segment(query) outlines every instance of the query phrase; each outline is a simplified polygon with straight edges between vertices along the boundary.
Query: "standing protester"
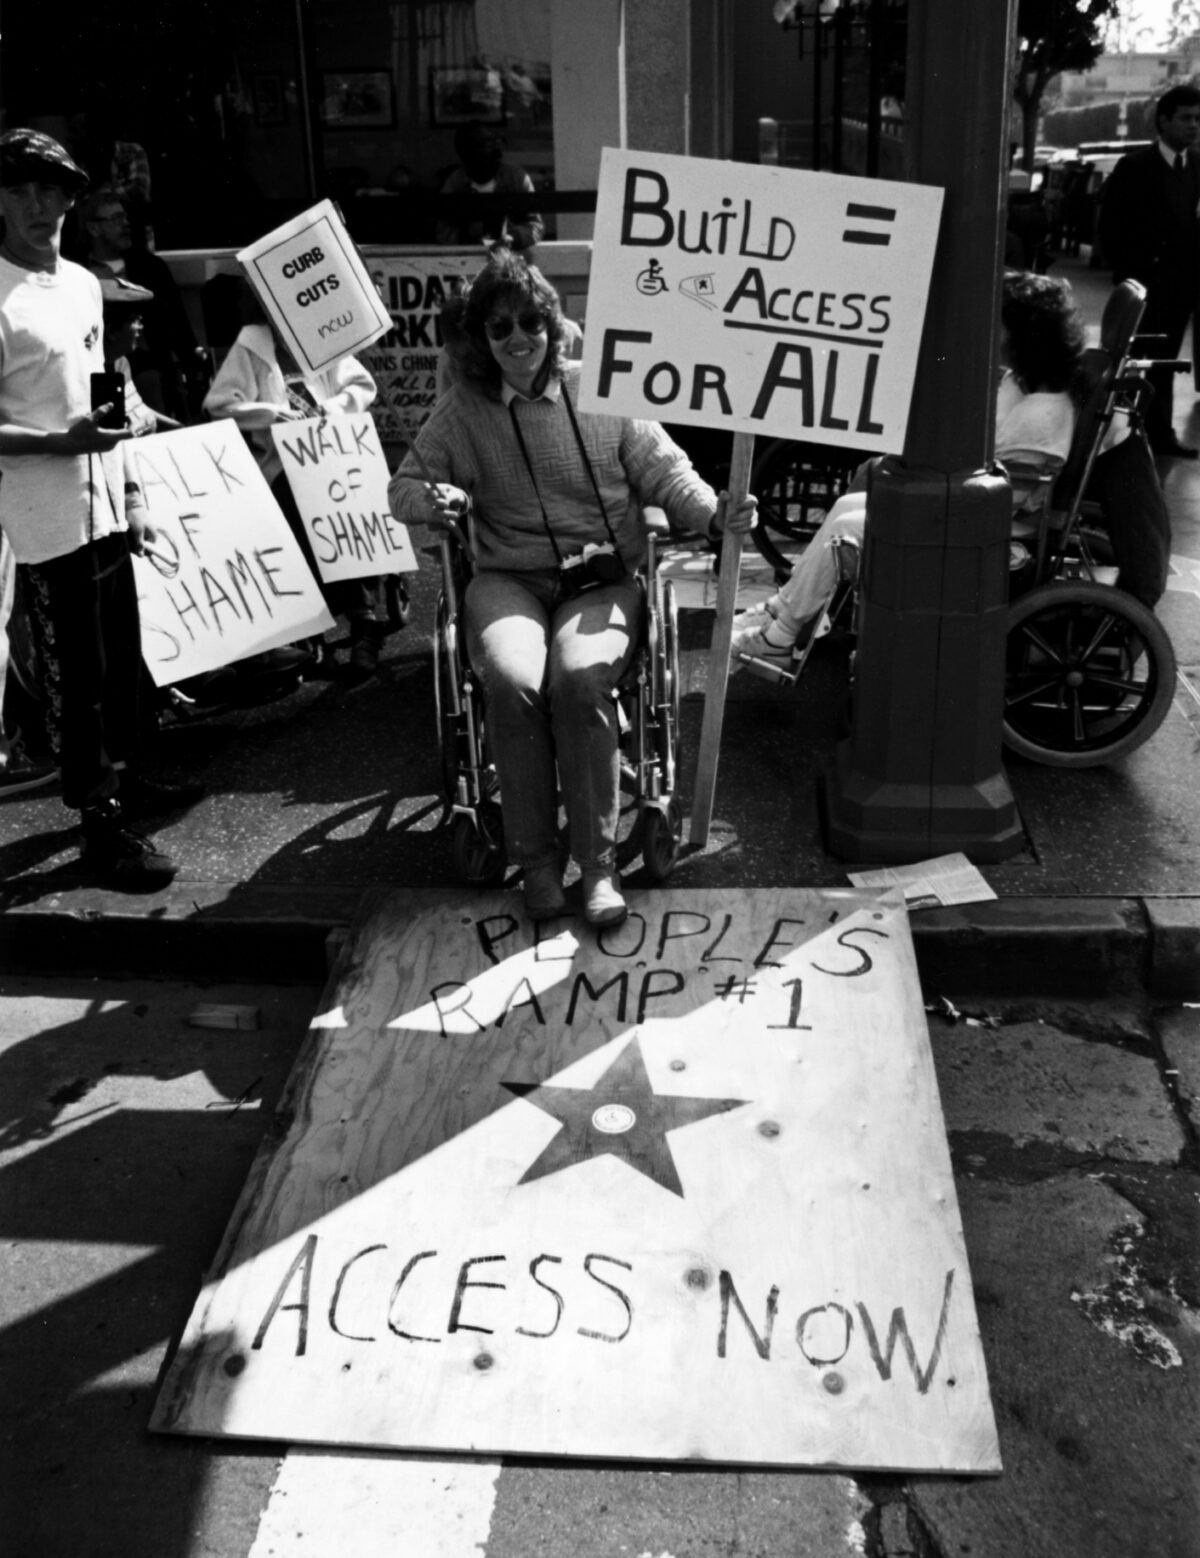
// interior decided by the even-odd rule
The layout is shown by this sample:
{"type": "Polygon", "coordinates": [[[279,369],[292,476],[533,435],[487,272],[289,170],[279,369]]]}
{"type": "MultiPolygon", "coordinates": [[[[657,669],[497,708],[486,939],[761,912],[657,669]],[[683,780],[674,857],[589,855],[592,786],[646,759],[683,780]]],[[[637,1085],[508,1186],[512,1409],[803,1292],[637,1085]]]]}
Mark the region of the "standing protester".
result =
{"type": "MultiPolygon", "coordinates": [[[[354,692],[374,681],[388,627],[383,578],[367,577],[330,582],[322,581],[309,539],[269,428],[278,422],[311,418],[319,414],[358,415],[368,410],[377,395],[375,380],[354,356],[344,357],[309,379],[301,371],[246,281],[239,289],[241,310],[246,320],[215,377],[204,402],[204,411],[213,418],[231,417],[241,429],[317,581],[332,615],[345,614],[350,628],[350,655],[341,677],[342,689],[354,692]]],[[[284,650],[269,651],[278,665],[284,650]]]]}
{"type": "Polygon", "coordinates": [[[154,409],[184,422],[189,419],[192,383],[202,374],[207,378],[207,355],[197,342],[178,287],[166,262],[148,249],[137,246],[125,204],[113,188],[103,187],[90,193],[81,212],[86,239],[88,268],[102,280],[126,280],[152,293],[144,311],[145,335],[131,363],[140,393],[154,409]]]}
{"type": "MultiPolygon", "coordinates": [[[[1102,251],[1112,267],[1114,283],[1131,278],[1146,285],[1148,296],[1140,332],[1145,356],[1158,359],[1177,359],[1187,325],[1195,312],[1200,290],[1200,161],[1200,88],[1180,85],[1164,94],[1156,105],[1157,142],[1129,152],[1118,161],[1103,191],[1098,234],[1102,251]]],[[[1180,442],[1172,424],[1174,374],[1170,369],[1153,369],[1148,376],[1155,391],[1145,417],[1150,447],[1158,454],[1195,459],[1199,451],[1180,442]]]]}
{"type": "Polygon", "coordinates": [[[127,823],[127,819],[196,801],[203,788],[164,786],[124,767],[136,748],[141,655],[132,555],[154,538],[137,487],[127,482],[121,444],[129,432],[102,427],[107,407],[91,410],[91,373],[104,370],[101,292],[97,278],[61,256],[62,224],[88,180],[60,143],[37,132],[20,128],[0,135],[0,210],[6,226],[0,253],[0,522],[18,563],[24,564],[33,628],[39,641],[61,770],[63,803],[82,814],[82,863],[109,886],[136,890],[165,886],[177,872],[173,861],[127,823]]]}
{"type": "MultiPolygon", "coordinates": [[[[454,145],[461,165],[450,173],[443,184],[441,194],[461,197],[511,195],[535,195],[532,180],[523,169],[504,160],[502,143],[497,133],[475,120],[456,129],[454,145]]],[[[502,243],[521,253],[537,245],[545,231],[541,215],[532,209],[474,215],[468,207],[437,222],[437,242],[458,245],[502,243]]]]}

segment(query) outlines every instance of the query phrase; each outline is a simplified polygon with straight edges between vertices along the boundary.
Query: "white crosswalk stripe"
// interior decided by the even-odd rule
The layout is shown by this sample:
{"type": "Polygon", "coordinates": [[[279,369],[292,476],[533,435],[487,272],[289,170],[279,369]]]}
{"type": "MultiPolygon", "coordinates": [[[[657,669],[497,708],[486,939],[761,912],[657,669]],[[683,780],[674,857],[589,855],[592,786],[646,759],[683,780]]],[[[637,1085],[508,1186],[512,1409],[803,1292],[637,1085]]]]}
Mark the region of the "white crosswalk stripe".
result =
{"type": "Polygon", "coordinates": [[[351,1552],[355,1558],[480,1558],[486,1550],[500,1461],[377,1452],[292,1448],[282,1462],[248,1558],[344,1558],[351,1552]]]}

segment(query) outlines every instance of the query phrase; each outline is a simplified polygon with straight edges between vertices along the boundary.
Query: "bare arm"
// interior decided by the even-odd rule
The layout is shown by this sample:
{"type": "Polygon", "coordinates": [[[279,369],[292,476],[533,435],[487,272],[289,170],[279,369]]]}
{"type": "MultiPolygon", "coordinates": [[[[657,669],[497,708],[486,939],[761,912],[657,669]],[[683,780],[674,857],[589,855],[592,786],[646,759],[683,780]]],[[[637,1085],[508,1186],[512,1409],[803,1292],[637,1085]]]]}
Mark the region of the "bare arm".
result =
{"type": "Polygon", "coordinates": [[[79,419],[62,431],[29,428],[13,423],[0,424],[0,457],[16,457],[28,455],[52,455],[72,457],[90,453],[105,453],[132,435],[128,429],[104,429],[98,423],[111,408],[105,406],[79,419]]]}

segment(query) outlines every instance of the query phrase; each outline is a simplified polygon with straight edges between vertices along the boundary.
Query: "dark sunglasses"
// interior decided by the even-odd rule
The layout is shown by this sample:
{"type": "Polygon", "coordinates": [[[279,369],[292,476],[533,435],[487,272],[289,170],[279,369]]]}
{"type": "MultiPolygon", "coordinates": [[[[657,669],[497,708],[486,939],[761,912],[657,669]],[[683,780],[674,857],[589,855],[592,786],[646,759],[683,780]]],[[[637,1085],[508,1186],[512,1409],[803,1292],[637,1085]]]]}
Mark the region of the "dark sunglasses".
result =
{"type": "Polygon", "coordinates": [[[515,319],[510,316],[492,316],[485,321],[485,329],[489,338],[494,341],[506,340],[512,333],[515,326],[519,326],[522,332],[527,335],[539,335],[548,329],[548,318],[541,312],[530,310],[519,313],[515,319]]]}

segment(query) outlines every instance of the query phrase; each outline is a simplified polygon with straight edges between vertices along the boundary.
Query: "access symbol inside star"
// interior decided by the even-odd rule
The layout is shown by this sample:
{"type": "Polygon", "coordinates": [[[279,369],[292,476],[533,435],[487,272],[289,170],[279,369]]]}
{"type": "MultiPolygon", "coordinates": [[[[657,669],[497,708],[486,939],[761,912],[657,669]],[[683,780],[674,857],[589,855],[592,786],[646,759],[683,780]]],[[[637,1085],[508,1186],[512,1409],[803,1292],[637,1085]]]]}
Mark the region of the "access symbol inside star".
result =
{"type": "Polygon", "coordinates": [[[636,1036],[619,1054],[594,1087],[584,1088],[533,1082],[504,1082],[505,1089],[528,1100],[559,1121],[562,1127],[517,1183],[524,1183],[606,1154],[614,1156],[681,1198],[684,1193],[666,1133],[738,1107],[749,1100],[688,1097],[654,1092],[636,1036]]]}

